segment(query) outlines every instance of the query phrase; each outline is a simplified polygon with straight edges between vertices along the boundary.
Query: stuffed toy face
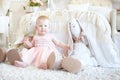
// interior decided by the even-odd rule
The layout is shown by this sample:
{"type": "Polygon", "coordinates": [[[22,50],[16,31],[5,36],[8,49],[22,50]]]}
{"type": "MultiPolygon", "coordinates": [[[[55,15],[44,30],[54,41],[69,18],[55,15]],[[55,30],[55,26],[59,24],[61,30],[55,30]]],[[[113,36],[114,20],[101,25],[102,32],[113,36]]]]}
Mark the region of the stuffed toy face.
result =
{"type": "Polygon", "coordinates": [[[81,31],[81,30],[77,21],[75,20],[77,19],[73,19],[70,21],[70,25],[68,26],[70,26],[70,30],[73,36],[77,38],[79,38],[81,31]]]}

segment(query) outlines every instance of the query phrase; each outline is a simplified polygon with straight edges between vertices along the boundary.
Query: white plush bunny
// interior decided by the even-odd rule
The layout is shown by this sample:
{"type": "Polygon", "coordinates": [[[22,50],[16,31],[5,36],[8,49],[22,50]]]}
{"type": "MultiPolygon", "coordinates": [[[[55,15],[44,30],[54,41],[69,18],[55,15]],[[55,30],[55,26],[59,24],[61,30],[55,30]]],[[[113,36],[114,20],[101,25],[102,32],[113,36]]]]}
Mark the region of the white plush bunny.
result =
{"type": "Polygon", "coordinates": [[[74,18],[75,19],[73,19],[69,22],[69,26],[73,41],[73,52],[71,56],[71,57],[80,61],[82,65],[82,67],[85,66],[96,66],[97,64],[96,60],[91,56],[91,53],[89,49],[86,45],[85,43],[88,41],[85,39],[84,40],[85,36],[82,29],[80,24],[79,21],[74,18]]]}

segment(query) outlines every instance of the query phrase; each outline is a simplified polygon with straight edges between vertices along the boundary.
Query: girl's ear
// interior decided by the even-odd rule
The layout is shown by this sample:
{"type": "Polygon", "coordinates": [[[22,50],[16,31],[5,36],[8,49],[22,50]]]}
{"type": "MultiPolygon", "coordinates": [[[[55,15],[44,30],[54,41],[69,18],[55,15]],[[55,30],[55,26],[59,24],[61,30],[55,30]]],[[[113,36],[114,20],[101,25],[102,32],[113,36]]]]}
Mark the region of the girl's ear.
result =
{"type": "Polygon", "coordinates": [[[35,32],[39,31],[38,30],[37,26],[35,26],[35,32]]]}
{"type": "Polygon", "coordinates": [[[37,26],[35,26],[35,31],[37,28],[37,26]]]}

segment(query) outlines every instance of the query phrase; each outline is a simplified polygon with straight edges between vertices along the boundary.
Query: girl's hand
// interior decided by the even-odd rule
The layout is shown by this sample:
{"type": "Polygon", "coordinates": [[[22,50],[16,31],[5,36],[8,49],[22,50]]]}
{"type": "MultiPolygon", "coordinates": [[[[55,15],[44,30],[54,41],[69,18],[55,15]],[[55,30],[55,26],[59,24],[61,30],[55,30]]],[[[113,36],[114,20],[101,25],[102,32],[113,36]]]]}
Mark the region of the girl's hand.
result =
{"type": "Polygon", "coordinates": [[[68,49],[64,51],[62,55],[63,58],[68,57],[68,50],[72,50],[72,49],[71,45],[67,44],[65,47],[65,49],[68,49]]]}
{"type": "Polygon", "coordinates": [[[32,45],[30,41],[30,37],[29,36],[25,36],[23,39],[23,41],[22,41],[24,46],[27,48],[33,47],[32,46],[32,45]]]}
{"type": "Polygon", "coordinates": [[[73,49],[72,48],[69,44],[67,46],[66,44],[66,49],[69,50],[73,49]]]}
{"type": "Polygon", "coordinates": [[[31,42],[33,40],[33,36],[26,36],[23,38],[23,42],[27,41],[31,42]]]}
{"type": "Polygon", "coordinates": [[[27,36],[26,35],[23,39],[23,43],[27,41],[29,41],[29,37],[27,36]]]}

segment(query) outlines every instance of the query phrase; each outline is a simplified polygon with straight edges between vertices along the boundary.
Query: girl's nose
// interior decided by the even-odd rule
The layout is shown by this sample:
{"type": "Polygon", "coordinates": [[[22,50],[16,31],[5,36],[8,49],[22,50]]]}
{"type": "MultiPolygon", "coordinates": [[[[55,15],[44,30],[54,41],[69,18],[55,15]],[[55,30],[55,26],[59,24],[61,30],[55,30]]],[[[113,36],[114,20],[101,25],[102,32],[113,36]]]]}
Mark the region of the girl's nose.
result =
{"type": "Polygon", "coordinates": [[[43,26],[40,28],[43,29],[45,27],[43,26]]]}

